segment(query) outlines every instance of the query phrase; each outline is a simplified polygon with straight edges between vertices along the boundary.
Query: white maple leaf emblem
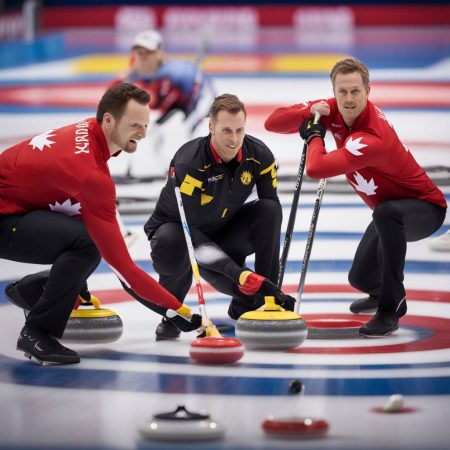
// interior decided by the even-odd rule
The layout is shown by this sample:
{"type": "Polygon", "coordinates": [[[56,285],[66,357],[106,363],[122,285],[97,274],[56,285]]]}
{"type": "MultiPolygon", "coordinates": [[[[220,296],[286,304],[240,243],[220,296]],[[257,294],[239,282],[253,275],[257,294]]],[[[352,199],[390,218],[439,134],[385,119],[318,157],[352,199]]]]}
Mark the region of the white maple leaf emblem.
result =
{"type": "Polygon", "coordinates": [[[374,195],[376,194],[375,190],[379,187],[375,185],[373,178],[369,181],[366,180],[360,173],[356,172],[355,173],[354,178],[356,182],[356,183],[351,182],[351,183],[355,188],[356,190],[366,194],[367,196],[374,195]]]}
{"type": "Polygon", "coordinates": [[[50,204],[49,205],[51,211],[53,211],[65,214],[69,216],[72,216],[80,214],[81,205],[80,203],[76,203],[72,204],[70,199],[65,200],[61,205],[57,200],[54,205],[50,204]]]}
{"type": "Polygon", "coordinates": [[[54,141],[49,140],[49,138],[55,136],[55,134],[51,134],[56,130],[54,130],[53,129],[36,136],[31,139],[29,143],[33,148],[33,150],[37,148],[41,151],[43,151],[43,148],[46,146],[51,149],[51,145],[55,143],[54,141]]]}
{"type": "Polygon", "coordinates": [[[367,146],[368,145],[361,142],[362,138],[361,137],[354,140],[351,136],[347,141],[345,145],[345,148],[351,153],[356,156],[359,156],[363,154],[358,150],[362,148],[363,148],[367,146]]]}

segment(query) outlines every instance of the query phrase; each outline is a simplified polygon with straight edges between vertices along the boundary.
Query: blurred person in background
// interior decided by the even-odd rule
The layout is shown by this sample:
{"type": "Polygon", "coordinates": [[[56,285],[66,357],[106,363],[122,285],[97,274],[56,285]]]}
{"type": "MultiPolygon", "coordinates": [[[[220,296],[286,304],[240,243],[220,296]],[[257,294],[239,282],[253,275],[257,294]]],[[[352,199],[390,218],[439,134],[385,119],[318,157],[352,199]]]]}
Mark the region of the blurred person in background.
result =
{"type": "Polygon", "coordinates": [[[134,38],[131,51],[129,68],[124,74],[114,81],[113,85],[120,82],[129,82],[147,91],[150,95],[150,108],[159,111],[160,115],[150,126],[152,131],[149,135],[149,139],[140,144],[151,149],[150,155],[146,152],[141,153],[139,163],[129,160],[128,175],[132,174],[132,168],[146,174],[155,169],[160,172],[164,172],[167,168],[174,151],[182,145],[187,140],[192,138],[203,119],[209,115],[210,106],[216,95],[211,79],[199,68],[204,56],[206,43],[202,43],[195,61],[168,58],[163,51],[163,40],[161,34],[155,30],[148,30],[140,33],[134,38]],[[142,157],[147,157],[146,163],[142,157]]]}

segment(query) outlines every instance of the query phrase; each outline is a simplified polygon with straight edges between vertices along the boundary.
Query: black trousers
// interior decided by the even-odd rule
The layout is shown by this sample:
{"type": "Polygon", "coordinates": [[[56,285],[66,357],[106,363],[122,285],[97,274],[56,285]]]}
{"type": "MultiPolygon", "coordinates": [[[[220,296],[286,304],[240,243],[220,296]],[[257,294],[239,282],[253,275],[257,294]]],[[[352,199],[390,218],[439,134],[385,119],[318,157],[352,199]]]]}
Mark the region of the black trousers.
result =
{"type": "MultiPolygon", "coordinates": [[[[75,302],[87,279],[99,264],[101,257],[95,245],[91,239],[83,222],[60,213],[41,210],[37,210],[23,215],[0,216],[0,258],[19,262],[39,264],[52,264],[50,272],[41,296],[36,299],[36,293],[43,287],[36,285],[41,276],[28,276],[19,281],[18,288],[23,297],[32,305],[32,309],[26,320],[28,326],[41,329],[57,337],[61,337],[63,333],[75,302]]],[[[4,260],[0,264],[7,264],[4,260]]]]}
{"type": "MultiPolygon", "coordinates": [[[[267,199],[261,199],[245,204],[222,229],[207,235],[215,243],[241,268],[245,267],[245,262],[248,255],[255,254],[255,272],[277,283],[279,268],[280,233],[282,217],[281,207],[278,202],[267,199]]],[[[179,301],[183,302],[192,284],[192,272],[182,226],[180,222],[166,222],[158,228],[151,239],[151,256],[154,268],[159,275],[159,283],[176,297],[179,301]]],[[[220,292],[232,296],[235,301],[241,301],[252,309],[249,297],[241,293],[237,288],[236,281],[219,272],[206,269],[199,264],[201,276],[220,292]]],[[[147,307],[162,315],[166,313],[166,309],[145,301],[124,286],[131,295],[147,307]]]]}
{"type": "Polygon", "coordinates": [[[394,311],[399,301],[405,297],[404,278],[404,269],[407,246],[407,242],[417,241],[428,237],[441,227],[446,215],[446,209],[437,205],[419,200],[403,199],[383,202],[376,207],[372,215],[373,220],[369,225],[357,249],[349,275],[349,283],[357,289],[379,300],[379,311],[390,312],[394,311]]]}

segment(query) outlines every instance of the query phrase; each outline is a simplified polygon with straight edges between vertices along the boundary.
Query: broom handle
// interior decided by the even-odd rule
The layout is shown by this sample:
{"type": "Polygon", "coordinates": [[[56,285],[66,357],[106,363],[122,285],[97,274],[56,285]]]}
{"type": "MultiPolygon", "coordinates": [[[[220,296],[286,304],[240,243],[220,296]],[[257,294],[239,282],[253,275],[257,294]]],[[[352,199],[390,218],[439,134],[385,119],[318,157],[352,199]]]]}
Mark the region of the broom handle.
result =
{"type": "MultiPolygon", "coordinates": [[[[279,264],[279,272],[277,284],[280,289],[282,289],[282,285],[292,238],[293,234],[296,217],[304,174],[305,167],[306,163],[307,143],[304,142],[302,153],[297,174],[296,182],[289,218],[284,240],[282,253],[279,264]]],[[[320,114],[316,112],[314,119],[314,123],[317,123],[320,118],[320,114]]]]}
{"type": "Polygon", "coordinates": [[[277,285],[281,290],[283,281],[286,265],[293,233],[298,207],[306,160],[307,145],[305,141],[299,165],[294,193],[289,218],[284,240],[281,258],[279,264],[279,273],[277,285]]]}
{"type": "Polygon", "coordinates": [[[205,303],[202,286],[200,280],[199,267],[195,255],[191,237],[190,231],[184,209],[180,190],[178,186],[175,186],[175,193],[182,226],[188,250],[189,257],[196,285],[198,300],[199,308],[202,316],[202,320],[204,327],[208,326],[209,320],[206,311],[205,303]]]}
{"type": "MultiPolygon", "coordinates": [[[[299,313],[300,305],[305,283],[307,270],[314,240],[318,218],[326,183],[326,178],[321,178],[318,187],[308,235],[301,269],[301,273],[295,305],[295,312],[299,313]]],[[[320,114],[316,112],[314,123],[317,123],[320,118],[320,114]]]]}

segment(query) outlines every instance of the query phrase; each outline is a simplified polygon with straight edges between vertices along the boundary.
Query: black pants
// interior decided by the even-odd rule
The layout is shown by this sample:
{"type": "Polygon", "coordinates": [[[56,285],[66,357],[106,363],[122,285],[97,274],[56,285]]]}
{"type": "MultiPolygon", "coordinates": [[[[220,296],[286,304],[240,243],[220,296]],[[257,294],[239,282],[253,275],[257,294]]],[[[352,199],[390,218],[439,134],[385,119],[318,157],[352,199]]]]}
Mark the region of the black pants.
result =
{"type": "MultiPolygon", "coordinates": [[[[255,271],[276,283],[279,269],[280,232],[282,217],[281,208],[278,202],[266,199],[262,199],[245,204],[221,230],[207,235],[215,243],[241,268],[245,267],[245,261],[248,256],[255,253],[255,271]]],[[[179,301],[183,302],[192,284],[192,272],[183,231],[180,222],[168,222],[158,227],[151,240],[151,255],[154,267],[159,276],[159,283],[175,296],[179,301]]],[[[249,297],[241,293],[237,288],[235,281],[219,272],[208,270],[200,265],[200,275],[220,292],[232,296],[234,300],[249,304],[249,297]]],[[[143,300],[124,286],[130,294],[147,307],[162,315],[167,311],[165,308],[152,304],[143,300]]],[[[255,309],[250,305],[249,309],[255,309]]]]}
{"type": "Polygon", "coordinates": [[[349,283],[357,289],[379,299],[379,310],[387,312],[394,311],[399,301],[405,297],[404,278],[404,270],[407,242],[417,241],[426,238],[439,229],[445,219],[446,209],[431,203],[417,200],[404,199],[387,201],[377,205],[372,215],[373,220],[369,225],[357,249],[349,275],[349,283]]]}
{"type": "Polygon", "coordinates": [[[38,210],[22,215],[0,216],[0,258],[19,262],[39,264],[52,264],[42,296],[36,299],[34,294],[38,288],[36,284],[36,277],[28,276],[19,281],[18,286],[19,291],[33,306],[31,311],[26,320],[28,326],[41,329],[57,337],[62,336],[72,309],[81,290],[87,279],[99,264],[101,257],[89,235],[83,222],[74,219],[63,214],[49,211],[38,210]]]}

